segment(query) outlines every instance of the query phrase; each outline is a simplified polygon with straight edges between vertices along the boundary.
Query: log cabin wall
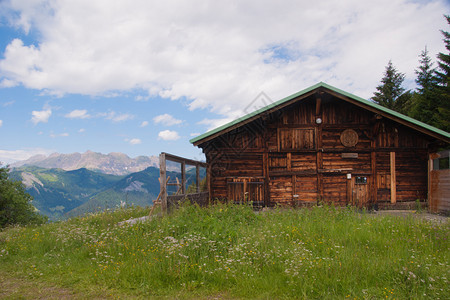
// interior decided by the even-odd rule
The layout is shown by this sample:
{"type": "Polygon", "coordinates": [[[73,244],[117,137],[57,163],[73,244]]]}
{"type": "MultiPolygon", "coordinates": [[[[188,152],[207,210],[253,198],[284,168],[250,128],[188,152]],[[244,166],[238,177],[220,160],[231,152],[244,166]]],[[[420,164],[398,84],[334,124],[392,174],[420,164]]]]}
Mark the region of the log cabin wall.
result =
{"type": "Polygon", "coordinates": [[[276,111],[263,114],[247,124],[233,128],[227,132],[199,145],[205,153],[210,173],[209,188],[212,198],[257,202],[267,206],[280,205],[294,206],[322,202],[332,202],[338,205],[370,206],[377,204],[387,207],[427,199],[427,164],[430,144],[433,138],[342,99],[333,94],[317,91],[276,111]]]}

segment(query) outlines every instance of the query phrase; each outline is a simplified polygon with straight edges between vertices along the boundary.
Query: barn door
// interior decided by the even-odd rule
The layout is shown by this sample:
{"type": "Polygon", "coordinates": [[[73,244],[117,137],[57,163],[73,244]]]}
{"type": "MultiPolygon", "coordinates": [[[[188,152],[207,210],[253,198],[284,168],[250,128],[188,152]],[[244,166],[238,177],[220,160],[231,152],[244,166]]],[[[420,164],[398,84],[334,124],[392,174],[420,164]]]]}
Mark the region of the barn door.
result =
{"type": "Polygon", "coordinates": [[[360,207],[364,207],[368,205],[370,196],[369,180],[370,180],[369,176],[357,176],[357,175],[352,177],[352,205],[354,205],[360,207]]]}
{"type": "Polygon", "coordinates": [[[251,202],[256,205],[262,205],[264,200],[264,179],[257,177],[236,177],[232,178],[227,178],[227,188],[228,200],[232,201],[235,203],[244,203],[251,202]]]}

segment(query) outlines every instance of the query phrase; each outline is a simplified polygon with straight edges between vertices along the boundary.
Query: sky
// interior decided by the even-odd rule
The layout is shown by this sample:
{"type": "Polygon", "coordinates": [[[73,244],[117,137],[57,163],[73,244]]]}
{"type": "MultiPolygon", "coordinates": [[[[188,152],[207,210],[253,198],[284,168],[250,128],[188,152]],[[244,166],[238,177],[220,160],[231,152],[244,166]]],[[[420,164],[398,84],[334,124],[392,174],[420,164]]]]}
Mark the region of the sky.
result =
{"type": "Polygon", "coordinates": [[[103,153],[122,152],[131,157],[166,152],[194,159],[205,159],[200,150],[189,143],[189,139],[250,112],[261,94],[275,102],[321,81],[366,99],[372,97],[389,61],[405,75],[404,88],[415,89],[415,71],[419,65],[419,56],[426,46],[434,62],[438,53],[445,51],[440,30],[450,31],[443,14],[450,14],[450,2],[446,0],[371,0],[268,1],[264,0],[216,1],[192,0],[186,1],[114,0],[0,0],[0,162],[9,163],[39,154],[84,152],[88,150],[103,153]]]}

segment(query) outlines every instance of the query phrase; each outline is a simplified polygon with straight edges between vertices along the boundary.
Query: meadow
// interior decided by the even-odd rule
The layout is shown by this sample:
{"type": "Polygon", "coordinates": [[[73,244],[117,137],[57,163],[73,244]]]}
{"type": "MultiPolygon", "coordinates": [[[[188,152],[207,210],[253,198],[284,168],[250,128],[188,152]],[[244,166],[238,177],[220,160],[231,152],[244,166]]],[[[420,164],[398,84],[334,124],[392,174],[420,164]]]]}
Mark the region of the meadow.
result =
{"type": "Polygon", "coordinates": [[[449,223],[438,224],[412,217],[378,216],[348,208],[320,207],[293,210],[280,208],[265,212],[255,213],[249,206],[219,204],[203,209],[189,204],[164,217],[156,217],[144,223],[117,225],[120,221],[148,214],[149,208],[133,207],[104,212],[35,227],[15,227],[0,231],[0,272],[12,278],[20,278],[38,284],[47,283],[72,290],[81,295],[101,295],[106,298],[151,298],[155,297],[184,298],[219,298],[382,299],[449,299],[449,223]]]}

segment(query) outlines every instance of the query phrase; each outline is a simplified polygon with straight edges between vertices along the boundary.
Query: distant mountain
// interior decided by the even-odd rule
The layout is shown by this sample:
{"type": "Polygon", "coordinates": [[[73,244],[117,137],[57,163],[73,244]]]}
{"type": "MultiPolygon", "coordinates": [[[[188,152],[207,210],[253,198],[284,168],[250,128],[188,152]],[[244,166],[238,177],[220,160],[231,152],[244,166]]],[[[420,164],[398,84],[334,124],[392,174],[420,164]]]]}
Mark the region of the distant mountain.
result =
{"type": "MultiPolygon", "coordinates": [[[[109,188],[99,192],[91,197],[84,203],[70,211],[66,215],[67,217],[71,217],[85,214],[86,212],[101,211],[108,208],[114,208],[122,205],[133,205],[146,206],[151,205],[159,193],[160,187],[158,178],[160,176],[158,168],[150,167],[142,171],[130,174],[116,182],[109,188]]],[[[171,174],[172,176],[176,176],[176,174],[171,174]]]]}
{"type": "MultiPolygon", "coordinates": [[[[158,195],[160,191],[160,185],[159,180],[160,174],[158,168],[150,167],[145,170],[128,175],[116,182],[111,187],[100,192],[89,198],[89,200],[77,207],[67,213],[65,217],[72,217],[95,211],[101,211],[110,208],[115,208],[121,205],[130,205],[147,206],[151,205],[158,195]]],[[[186,171],[186,187],[195,182],[195,169],[192,168],[186,171]]],[[[181,183],[181,176],[179,172],[168,171],[166,174],[170,178],[170,182],[176,182],[176,178],[181,183]]],[[[177,192],[177,186],[168,186],[169,195],[177,192]]],[[[205,178],[206,174],[206,170],[202,169],[200,173],[200,178],[205,178]]]]}
{"type": "MultiPolygon", "coordinates": [[[[15,180],[20,181],[25,185],[27,191],[33,198],[33,205],[43,214],[49,217],[52,221],[85,214],[90,212],[101,211],[108,208],[115,208],[123,204],[144,206],[151,205],[156,198],[160,191],[159,176],[159,168],[149,167],[142,171],[123,176],[100,173],[83,168],[76,170],[67,171],[55,168],[49,169],[33,166],[24,166],[14,169],[10,173],[10,177],[15,180]]],[[[195,181],[195,167],[186,171],[187,187],[195,181]]],[[[181,181],[181,176],[179,172],[167,171],[171,182],[181,181]]],[[[168,191],[171,195],[177,191],[177,186],[172,185],[168,187],[168,191]]],[[[202,169],[200,173],[201,179],[206,176],[206,170],[202,169]]]]}
{"type": "Polygon", "coordinates": [[[54,153],[48,156],[42,155],[36,155],[27,160],[16,162],[10,165],[11,168],[18,168],[24,166],[35,166],[43,168],[57,168],[68,171],[82,168],[107,174],[120,175],[126,175],[134,172],[138,172],[150,167],[159,167],[159,158],[156,156],[139,156],[135,158],[129,158],[126,154],[113,152],[114,153],[104,154],[88,151],[84,153],[78,153],[66,154],[54,153]]]}
{"type": "Polygon", "coordinates": [[[123,176],[112,175],[100,173],[88,170],[84,168],[71,171],[65,171],[61,169],[48,169],[32,166],[15,169],[10,173],[10,177],[15,180],[23,182],[27,191],[33,198],[33,205],[43,214],[49,217],[50,220],[56,220],[61,218],[68,212],[88,201],[95,194],[112,186],[123,178],[123,176]]]}

